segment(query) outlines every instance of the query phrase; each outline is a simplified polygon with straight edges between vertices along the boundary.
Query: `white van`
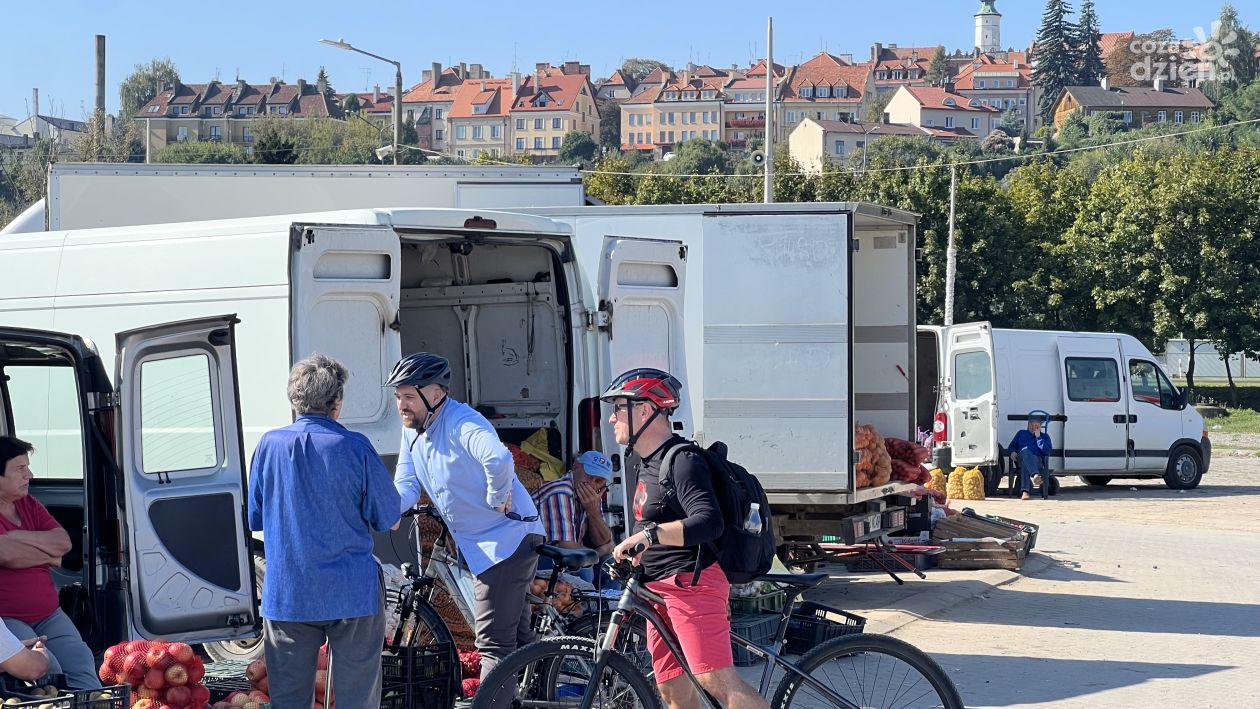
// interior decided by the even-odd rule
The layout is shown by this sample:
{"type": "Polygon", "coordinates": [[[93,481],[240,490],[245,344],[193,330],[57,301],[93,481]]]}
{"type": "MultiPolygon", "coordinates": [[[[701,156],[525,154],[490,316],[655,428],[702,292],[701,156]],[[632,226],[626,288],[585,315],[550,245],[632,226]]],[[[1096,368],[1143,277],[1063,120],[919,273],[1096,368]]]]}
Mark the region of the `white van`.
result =
{"type": "Polygon", "coordinates": [[[1026,427],[1030,411],[1045,411],[1049,418],[1048,430],[1054,449],[1049,465],[1053,475],[1079,475],[1086,484],[1101,486],[1119,478],[1162,478],[1171,489],[1193,489],[1210,466],[1211,444],[1201,415],[1186,402],[1156,359],[1138,340],[1126,334],[995,329],[985,322],[918,327],[919,388],[918,424],[921,429],[935,428],[935,443],[948,451],[944,465],[979,466],[989,472],[990,488],[994,490],[1008,454],[1005,449],[1018,431],[1026,427]]]}
{"type": "MultiPolygon", "coordinates": [[[[445,354],[454,364],[452,395],[482,410],[505,442],[517,443],[544,428],[553,454],[564,461],[591,447],[619,456],[597,394],[615,374],[635,366],[656,366],[678,374],[687,387],[673,425],[684,436],[729,442],[733,457],[760,478],[771,499],[779,537],[836,534],[845,516],[861,514],[863,535],[877,535],[897,517],[883,514],[882,500],[912,487],[902,482],[858,490],[853,486],[851,433],[854,420],[875,424],[883,433],[908,439],[913,432],[915,216],[867,203],[538,208],[535,214],[441,209],[379,209],[6,235],[0,241],[0,324],[81,334],[97,341],[152,323],[236,312],[244,460],[265,431],[292,422],[284,385],[291,363],[317,350],[342,360],[352,373],[340,422],[366,435],[389,464],[397,453],[399,425],[391,393],[380,385],[401,353],[424,350],[445,354]]],[[[84,464],[85,430],[75,417],[73,380],[26,387],[27,429],[43,430],[41,466],[44,477],[61,479],[65,498],[93,485],[84,464]]],[[[147,423],[172,450],[198,451],[209,461],[200,425],[147,423]]],[[[67,528],[97,528],[102,518],[82,501],[76,514],[66,505],[67,528]]],[[[624,493],[634,485],[617,484],[610,498],[618,511],[628,509],[624,493]]],[[[193,479],[163,474],[164,490],[177,490],[193,479]]],[[[93,558],[98,545],[87,541],[83,554],[93,558]]],[[[106,372],[113,354],[99,353],[106,372]]]]}

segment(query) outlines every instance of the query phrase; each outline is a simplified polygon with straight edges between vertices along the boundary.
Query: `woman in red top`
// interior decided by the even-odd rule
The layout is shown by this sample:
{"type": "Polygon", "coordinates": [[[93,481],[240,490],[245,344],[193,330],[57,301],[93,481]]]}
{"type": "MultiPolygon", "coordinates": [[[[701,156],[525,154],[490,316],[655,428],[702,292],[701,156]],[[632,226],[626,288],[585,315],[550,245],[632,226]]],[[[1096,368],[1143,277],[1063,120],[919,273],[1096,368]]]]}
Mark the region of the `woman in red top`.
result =
{"type": "Polygon", "coordinates": [[[70,687],[76,689],[92,689],[100,687],[93,656],[71,620],[58,606],[58,596],[49,569],[61,565],[61,557],[73,548],[69,536],[38,500],[29,495],[29,483],[33,476],[29,464],[29,455],[35,450],[29,443],[12,437],[0,437],[0,614],[9,630],[21,640],[47,635],[46,646],[49,652],[49,672],[65,674],[70,687]]]}

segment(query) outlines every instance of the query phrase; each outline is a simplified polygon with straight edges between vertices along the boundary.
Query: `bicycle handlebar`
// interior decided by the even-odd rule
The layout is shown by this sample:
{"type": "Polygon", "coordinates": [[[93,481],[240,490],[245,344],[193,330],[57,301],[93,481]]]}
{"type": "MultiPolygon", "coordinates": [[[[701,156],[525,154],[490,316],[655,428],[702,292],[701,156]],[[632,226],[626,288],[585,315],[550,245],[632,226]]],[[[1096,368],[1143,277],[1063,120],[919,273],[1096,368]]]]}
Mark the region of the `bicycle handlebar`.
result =
{"type": "Polygon", "coordinates": [[[440,516],[432,504],[425,504],[423,505],[417,505],[403,512],[401,516],[404,517],[427,516],[440,520],[440,516]]]}
{"type": "MultiPolygon", "coordinates": [[[[628,559],[619,561],[608,561],[605,565],[605,569],[611,577],[622,581],[631,579],[637,567],[628,559]]],[[[632,547],[630,550],[632,556],[637,556],[647,549],[645,544],[639,543],[632,547]]]]}

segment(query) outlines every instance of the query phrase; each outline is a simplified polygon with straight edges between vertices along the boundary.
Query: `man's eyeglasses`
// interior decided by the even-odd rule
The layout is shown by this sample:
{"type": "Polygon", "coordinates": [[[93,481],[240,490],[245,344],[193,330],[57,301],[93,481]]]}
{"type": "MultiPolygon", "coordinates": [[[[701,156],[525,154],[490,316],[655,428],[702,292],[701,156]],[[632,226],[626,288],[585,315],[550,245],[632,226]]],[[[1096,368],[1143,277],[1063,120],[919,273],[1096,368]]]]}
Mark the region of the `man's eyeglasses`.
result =
{"type": "Polygon", "coordinates": [[[645,402],[633,402],[629,404],[615,404],[613,408],[616,415],[620,415],[625,413],[633,407],[641,404],[645,402]]]}
{"type": "Polygon", "coordinates": [[[537,515],[533,515],[524,517],[513,511],[507,511],[503,514],[508,518],[515,521],[526,522],[535,522],[541,518],[537,515]]]}

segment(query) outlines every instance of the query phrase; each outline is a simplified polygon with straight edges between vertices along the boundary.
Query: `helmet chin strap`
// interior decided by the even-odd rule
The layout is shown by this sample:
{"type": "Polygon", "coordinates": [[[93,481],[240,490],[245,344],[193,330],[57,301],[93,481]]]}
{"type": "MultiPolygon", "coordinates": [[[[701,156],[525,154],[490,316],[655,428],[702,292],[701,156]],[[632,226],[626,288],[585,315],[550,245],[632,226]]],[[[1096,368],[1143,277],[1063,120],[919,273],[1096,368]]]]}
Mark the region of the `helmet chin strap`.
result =
{"type": "Polygon", "coordinates": [[[415,428],[418,434],[411,444],[410,448],[414,448],[414,444],[421,434],[425,433],[435,418],[438,408],[444,403],[445,397],[435,406],[429,402],[423,393],[420,387],[416,387],[417,394],[427,409],[427,413],[423,421],[417,424],[415,428]]]}
{"type": "Polygon", "coordinates": [[[654,406],[654,410],[652,414],[644,423],[637,432],[633,424],[633,407],[636,402],[627,398],[627,424],[629,431],[629,435],[625,455],[628,457],[633,450],[640,436],[650,425],[661,412],[660,408],[654,406]]]}

